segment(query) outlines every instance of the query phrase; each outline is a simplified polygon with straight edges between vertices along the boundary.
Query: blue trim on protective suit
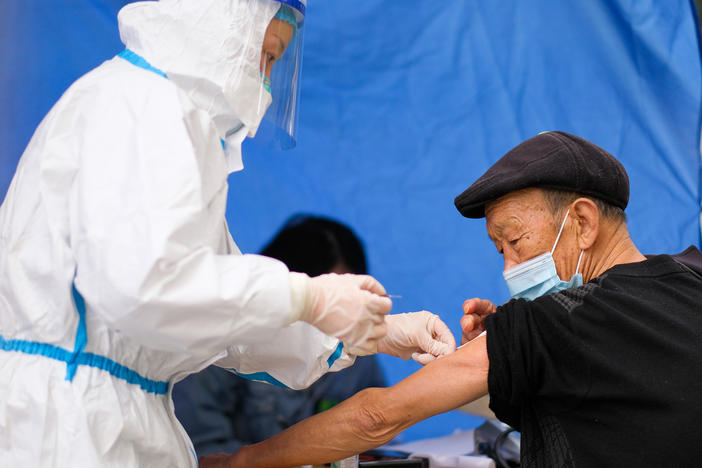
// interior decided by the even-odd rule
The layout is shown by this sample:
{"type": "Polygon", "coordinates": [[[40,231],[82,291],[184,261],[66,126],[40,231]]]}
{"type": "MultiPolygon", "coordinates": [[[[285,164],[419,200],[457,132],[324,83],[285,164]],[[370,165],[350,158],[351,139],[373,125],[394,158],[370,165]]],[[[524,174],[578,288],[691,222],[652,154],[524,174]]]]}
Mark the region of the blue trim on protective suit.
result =
{"type": "MultiPolygon", "coordinates": [[[[259,372],[248,374],[244,374],[239,372],[233,368],[226,369],[233,372],[237,375],[248,380],[261,381],[277,386],[285,388],[290,388],[266,372],[259,372]]],[[[334,351],[327,360],[330,369],[334,363],[341,355],[343,351],[343,343],[339,341],[339,343],[334,351]]]]}
{"type": "Polygon", "coordinates": [[[273,385],[285,388],[290,388],[266,372],[259,372],[248,374],[239,373],[236,369],[231,368],[227,369],[231,371],[237,375],[248,380],[259,381],[266,382],[273,385]]]}
{"type": "Polygon", "coordinates": [[[34,342],[22,340],[6,340],[0,335],[0,349],[10,352],[15,351],[26,354],[39,355],[65,362],[69,362],[72,358],[72,353],[62,348],[50,344],[34,342]]]}
{"type": "Polygon", "coordinates": [[[112,360],[104,356],[98,355],[91,353],[82,353],[78,356],[77,365],[85,365],[103,370],[108,372],[113,376],[132,384],[138,385],[147,392],[158,394],[166,394],[168,389],[168,382],[151,380],[142,376],[135,371],[112,360]]]}
{"type": "Polygon", "coordinates": [[[151,71],[167,79],[166,73],[159,69],[153,66],[147,61],[142,57],[132,51],[128,49],[125,49],[116,56],[122,58],[135,65],[146,70],[151,71]]]}
{"type": "Polygon", "coordinates": [[[335,361],[342,355],[343,349],[343,342],[340,341],[336,349],[335,350],[330,356],[327,361],[329,368],[331,368],[335,361]]]}
{"type": "Polygon", "coordinates": [[[168,382],[151,380],[140,375],[136,372],[108,358],[90,353],[75,353],[54,345],[22,340],[6,340],[0,335],[0,348],[4,351],[14,351],[32,355],[38,355],[59,361],[75,366],[85,365],[107,371],[112,375],[129,383],[138,385],[147,392],[158,394],[167,394],[168,382]]]}
{"type": "Polygon", "coordinates": [[[4,351],[14,351],[32,355],[38,355],[66,363],[67,365],[66,380],[72,381],[75,376],[78,366],[84,365],[97,368],[106,371],[115,377],[124,380],[128,383],[138,385],[147,392],[158,394],[166,394],[168,389],[168,382],[151,380],[142,376],[136,372],[106,357],[90,353],[83,352],[88,341],[87,334],[85,301],[73,284],[72,292],[79,318],[79,323],[77,329],[74,348],[73,352],[51,344],[20,340],[6,340],[0,334],[0,349],[4,351]]]}
{"type": "Polygon", "coordinates": [[[87,336],[85,310],[85,303],[83,297],[79,294],[74,285],[72,285],[72,294],[77,311],[79,315],[79,322],[75,337],[74,350],[67,364],[66,380],[72,381],[78,368],[77,360],[79,355],[81,354],[87,343],[87,336]]]}

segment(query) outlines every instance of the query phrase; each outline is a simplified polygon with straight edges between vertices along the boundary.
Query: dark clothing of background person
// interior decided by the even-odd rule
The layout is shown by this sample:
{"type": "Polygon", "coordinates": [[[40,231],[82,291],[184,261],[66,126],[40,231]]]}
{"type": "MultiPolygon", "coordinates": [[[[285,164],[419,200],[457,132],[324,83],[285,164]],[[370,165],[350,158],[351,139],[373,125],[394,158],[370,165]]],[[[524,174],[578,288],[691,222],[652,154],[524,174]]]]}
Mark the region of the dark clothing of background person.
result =
{"type": "Polygon", "coordinates": [[[491,408],[500,419],[522,432],[522,467],[621,467],[654,466],[697,467],[702,463],[702,263],[702,255],[694,246],[676,258],[666,255],[651,256],[644,262],[617,265],[583,286],[542,297],[533,301],[513,300],[499,307],[497,312],[486,319],[487,347],[490,364],[488,379],[491,408]]]}

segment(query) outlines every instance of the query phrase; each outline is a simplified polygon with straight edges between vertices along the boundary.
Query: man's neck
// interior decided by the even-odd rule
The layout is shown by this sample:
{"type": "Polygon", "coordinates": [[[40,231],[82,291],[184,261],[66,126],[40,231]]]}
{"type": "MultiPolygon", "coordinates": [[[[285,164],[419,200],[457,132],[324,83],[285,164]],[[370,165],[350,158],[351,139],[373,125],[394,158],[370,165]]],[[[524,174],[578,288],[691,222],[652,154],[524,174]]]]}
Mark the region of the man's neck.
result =
{"type": "Polygon", "coordinates": [[[622,223],[609,229],[604,229],[601,234],[603,242],[594,249],[594,254],[585,264],[583,270],[584,279],[587,281],[600,275],[615,265],[638,262],[646,260],[645,256],[639,251],[631,239],[627,229],[626,224],[622,223]]]}

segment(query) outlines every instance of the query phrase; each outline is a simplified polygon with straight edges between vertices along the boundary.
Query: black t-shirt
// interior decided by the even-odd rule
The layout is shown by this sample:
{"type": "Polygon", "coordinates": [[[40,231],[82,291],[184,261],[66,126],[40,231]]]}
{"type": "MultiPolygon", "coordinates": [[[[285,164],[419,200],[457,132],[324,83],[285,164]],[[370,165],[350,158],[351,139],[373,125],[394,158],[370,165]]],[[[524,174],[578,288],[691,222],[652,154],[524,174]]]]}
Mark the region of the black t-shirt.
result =
{"type": "Polygon", "coordinates": [[[637,263],[618,265],[583,286],[542,297],[530,302],[520,299],[507,302],[486,320],[488,354],[490,362],[488,381],[491,407],[498,418],[522,432],[522,467],[702,467],[702,278],[667,255],[658,255],[637,263]]]}

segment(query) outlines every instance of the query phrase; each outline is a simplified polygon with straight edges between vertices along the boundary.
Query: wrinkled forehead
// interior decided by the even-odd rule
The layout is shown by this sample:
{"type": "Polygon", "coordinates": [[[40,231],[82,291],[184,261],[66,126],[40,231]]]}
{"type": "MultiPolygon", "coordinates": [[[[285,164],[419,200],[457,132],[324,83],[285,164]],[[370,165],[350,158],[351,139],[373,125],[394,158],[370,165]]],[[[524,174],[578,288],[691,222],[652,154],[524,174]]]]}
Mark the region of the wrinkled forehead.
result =
{"type": "Polygon", "coordinates": [[[485,216],[488,233],[491,239],[501,235],[504,230],[518,225],[529,227],[552,221],[552,215],[542,189],[536,188],[528,188],[509,193],[493,201],[487,203],[485,207],[485,216]]]}

